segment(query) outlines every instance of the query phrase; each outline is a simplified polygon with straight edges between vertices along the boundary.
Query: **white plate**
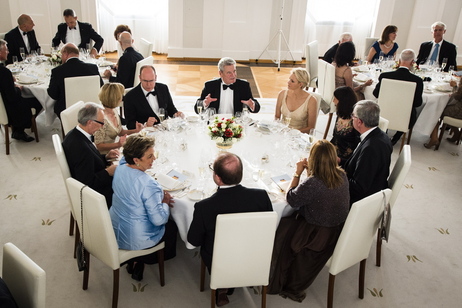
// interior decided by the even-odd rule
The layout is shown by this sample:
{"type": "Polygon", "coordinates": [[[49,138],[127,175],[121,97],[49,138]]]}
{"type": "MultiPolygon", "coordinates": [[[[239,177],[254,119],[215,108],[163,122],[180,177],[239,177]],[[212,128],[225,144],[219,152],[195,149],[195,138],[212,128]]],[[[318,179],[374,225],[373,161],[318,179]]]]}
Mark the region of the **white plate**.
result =
{"type": "Polygon", "coordinates": [[[24,82],[17,79],[16,82],[20,84],[26,85],[35,84],[39,81],[37,80],[33,80],[28,82],[24,82]]]}
{"type": "Polygon", "coordinates": [[[195,190],[191,190],[187,195],[190,200],[194,201],[198,201],[202,200],[205,194],[202,192],[198,190],[194,189],[195,190]]]}
{"type": "Polygon", "coordinates": [[[184,189],[184,188],[188,186],[187,185],[186,183],[182,183],[177,186],[171,189],[166,189],[168,188],[164,187],[161,185],[164,190],[165,191],[169,192],[173,192],[184,189]]]}
{"type": "Polygon", "coordinates": [[[199,120],[199,116],[189,116],[185,118],[187,119],[186,120],[189,122],[198,122],[199,120]]]}
{"type": "Polygon", "coordinates": [[[444,92],[452,92],[452,87],[451,87],[448,85],[438,85],[440,86],[436,86],[435,88],[437,91],[444,92]]]}

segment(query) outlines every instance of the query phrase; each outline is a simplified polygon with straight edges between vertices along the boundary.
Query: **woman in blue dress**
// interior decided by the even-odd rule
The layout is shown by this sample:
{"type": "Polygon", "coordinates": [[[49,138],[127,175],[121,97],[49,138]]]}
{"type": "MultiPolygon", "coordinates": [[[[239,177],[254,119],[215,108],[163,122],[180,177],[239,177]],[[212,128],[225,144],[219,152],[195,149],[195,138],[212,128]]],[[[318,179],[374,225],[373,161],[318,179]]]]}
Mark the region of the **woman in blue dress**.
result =
{"type": "Polygon", "coordinates": [[[383,56],[385,60],[390,56],[395,57],[396,52],[399,47],[395,41],[397,34],[398,28],[393,25],[387,25],[383,31],[380,40],[375,42],[370,49],[369,53],[366,60],[370,63],[374,63],[377,58],[377,61],[382,53],[383,56]]]}

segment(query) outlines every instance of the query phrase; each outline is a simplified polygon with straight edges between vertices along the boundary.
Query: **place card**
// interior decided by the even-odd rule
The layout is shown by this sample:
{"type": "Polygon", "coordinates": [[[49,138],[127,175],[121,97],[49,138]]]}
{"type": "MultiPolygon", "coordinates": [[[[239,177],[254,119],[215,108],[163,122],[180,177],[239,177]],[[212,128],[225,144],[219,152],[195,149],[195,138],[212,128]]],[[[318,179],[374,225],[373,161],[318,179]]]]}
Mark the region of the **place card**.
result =
{"type": "Polygon", "coordinates": [[[271,178],[273,181],[281,191],[286,191],[288,186],[290,183],[291,179],[289,175],[285,174],[277,176],[271,178]]]}
{"type": "Polygon", "coordinates": [[[184,174],[177,171],[173,169],[171,171],[167,173],[167,175],[178,181],[183,182],[187,179],[187,176],[184,174]]]}

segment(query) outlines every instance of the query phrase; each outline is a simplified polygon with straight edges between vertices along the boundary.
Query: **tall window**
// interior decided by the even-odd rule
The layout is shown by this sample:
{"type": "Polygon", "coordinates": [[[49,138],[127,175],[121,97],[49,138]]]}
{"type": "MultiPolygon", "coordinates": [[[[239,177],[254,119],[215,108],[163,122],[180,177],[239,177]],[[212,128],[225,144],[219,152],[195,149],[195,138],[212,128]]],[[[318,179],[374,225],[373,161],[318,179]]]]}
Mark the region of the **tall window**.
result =
{"type": "Polygon", "coordinates": [[[306,37],[307,43],[318,39],[319,53],[321,56],[334,44],[338,42],[339,36],[344,32],[348,32],[352,33],[356,49],[357,57],[361,58],[364,54],[365,37],[371,36],[372,31],[376,18],[376,11],[380,0],[352,0],[348,1],[340,0],[307,0],[306,37]]]}
{"type": "Polygon", "coordinates": [[[111,51],[117,50],[118,44],[113,35],[116,26],[120,24],[127,24],[130,28],[136,45],[143,38],[153,43],[153,51],[160,53],[167,53],[168,47],[168,0],[151,0],[147,1],[143,0],[98,0],[98,10],[101,35],[105,38],[104,46],[104,50],[111,51]]]}

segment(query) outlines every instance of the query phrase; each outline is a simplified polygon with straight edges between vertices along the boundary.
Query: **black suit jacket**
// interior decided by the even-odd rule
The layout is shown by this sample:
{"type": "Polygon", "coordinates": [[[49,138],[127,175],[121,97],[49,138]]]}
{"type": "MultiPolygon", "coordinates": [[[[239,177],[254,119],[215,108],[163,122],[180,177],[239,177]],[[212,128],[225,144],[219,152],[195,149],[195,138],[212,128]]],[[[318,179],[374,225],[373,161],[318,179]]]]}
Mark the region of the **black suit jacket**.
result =
{"type": "MultiPolygon", "coordinates": [[[[234,94],[233,98],[234,104],[234,112],[241,112],[243,108],[243,103],[241,103],[241,100],[247,100],[252,99],[255,103],[255,107],[253,112],[249,107],[249,111],[254,113],[258,113],[260,109],[260,105],[257,100],[253,98],[249,83],[245,80],[240,79],[236,79],[236,81],[234,84],[234,94]]],[[[211,103],[210,103],[209,107],[214,107],[218,113],[219,108],[220,104],[221,88],[222,81],[220,77],[206,82],[201,94],[199,101],[204,100],[207,95],[210,94],[212,98],[217,98],[217,100],[211,103]]],[[[196,114],[197,112],[197,101],[194,107],[196,114]]]]}
{"type": "Polygon", "coordinates": [[[371,131],[357,147],[351,157],[347,160],[343,166],[349,180],[350,200],[351,204],[388,187],[388,180],[391,158],[391,154],[393,149],[390,139],[380,128],[376,127],[373,131],[371,131]]]}
{"type": "MultiPolygon", "coordinates": [[[[157,120],[156,124],[160,123],[160,120],[151,107],[147,99],[142,90],[140,83],[125,95],[124,100],[124,113],[128,129],[136,129],[136,122],[145,123],[149,117],[155,117],[157,120]]],[[[177,111],[176,107],[175,107],[167,85],[156,82],[154,90],[156,91],[159,108],[164,108],[166,112],[166,116],[172,117],[177,111]]]]}
{"type": "MultiPolygon", "coordinates": [[[[93,40],[95,43],[93,47],[97,50],[100,51],[104,41],[104,39],[93,29],[91,24],[78,21],[78,27],[80,32],[81,42],[78,48],[86,48],[86,44],[90,44],[90,40],[93,40]]],[[[66,23],[62,23],[58,25],[57,32],[52,40],[52,44],[55,46],[59,46],[60,42],[66,43],[67,25],[66,23]]]]}
{"type": "MultiPolygon", "coordinates": [[[[457,71],[457,61],[456,63],[457,53],[456,46],[453,44],[444,40],[443,40],[440,46],[438,61],[441,66],[443,58],[447,58],[447,64],[443,71],[449,71],[449,66],[453,66],[457,71]]],[[[430,56],[430,52],[433,46],[433,41],[428,41],[430,42],[425,42],[421,44],[417,58],[417,64],[424,64],[430,56]]]]}
{"type": "Polygon", "coordinates": [[[105,158],[105,155],[101,155],[99,152],[89,139],[74,127],[66,136],[62,144],[72,177],[105,196],[107,201],[108,209],[112,204],[112,183],[113,177],[105,170],[108,165],[105,158]]]}
{"type": "Polygon", "coordinates": [[[24,102],[21,96],[21,92],[19,88],[15,86],[13,77],[11,71],[2,65],[0,65],[0,92],[2,96],[7,114],[9,124],[18,129],[30,127],[31,119],[31,110],[28,104],[24,102]]]}
{"type": "Polygon", "coordinates": [[[406,68],[399,68],[395,71],[393,71],[382,73],[379,77],[379,81],[374,90],[373,93],[375,97],[379,97],[381,84],[381,81],[383,78],[390,79],[408,81],[416,83],[416,86],[414,96],[413,105],[411,111],[411,115],[410,119],[409,128],[412,128],[415,123],[417,119],[417,115],[416,108],[422,105],[422,101],[423,101],[422,97],[423,89],[423,80],[418,76],[412,73],[406,68]]]}
{"type": "MultiPolygon", "coordinates": [[[[66,108],[65,94],[64,79],[68,77],[99,75],[98,67],[94,64],[86,63],[82,61],[77,58],[70,58],[67,62],[53,69],[52,69],[50,81],[47,91],[50,97],[56,100],[54,111],[59,117],[61,112],[66,108]]],[[[103,80],[100,76],[100,86],[104,85],[103,84],[103,80]]],[[[83,92],[86,89],[82,89],[83,92]]]]}
{"type": "Polygon", "coordinates": [[[204,262],[210,271],[211,267],[217,215],[222,214],[250,212],[273,211],[271,202],[266,191],[259,189],[248,188],[238,185],[237,186],[218,190],[215,194],[208,198],[196,203],[192,222],[189,229],[187,238],[189,243],[195,246],[201,246],[201,256],[204,262]]]}
{"type": "MultiPolygon", "coordinates": [[[[17,56],[19,61],[24,61],[20,55],[20,47],[24,47],[26,55],[30,53],[29,52],[26,47],[24,42],[23,37],[18,27],[16,27],[5,34],[5,39],[8,43],[9,53],[7,57],[6,64],[13,63],[12,58],[13,56],[17,56]]],[[[35,32],[36,31],[32,30],[27,33],[28,38],[30,47],[30,51],[34,50],[37,51],[40,47],[39,42],[38,44],[36,37],[35,32]]]]}
{"type": "Polygon", "coordinates": [[[131,47],[127,47],[122,56],[118,59],[117,76],[115,77],[110,77],[110,82],[118,82],[123,84],[126,88],[130,88],[134,86],[134,79],[136,72],[136,66],[137,62],[144,59],[142,55],[131,47]]]}
{"type": "Polygon", "coordinates": [[[329,63],[332,63],[335,57],[337,50],[339,46],[339,43],[338,43],[334,45],[328,50],[327,50],[323,57],[323,60],[329,63]]]}

